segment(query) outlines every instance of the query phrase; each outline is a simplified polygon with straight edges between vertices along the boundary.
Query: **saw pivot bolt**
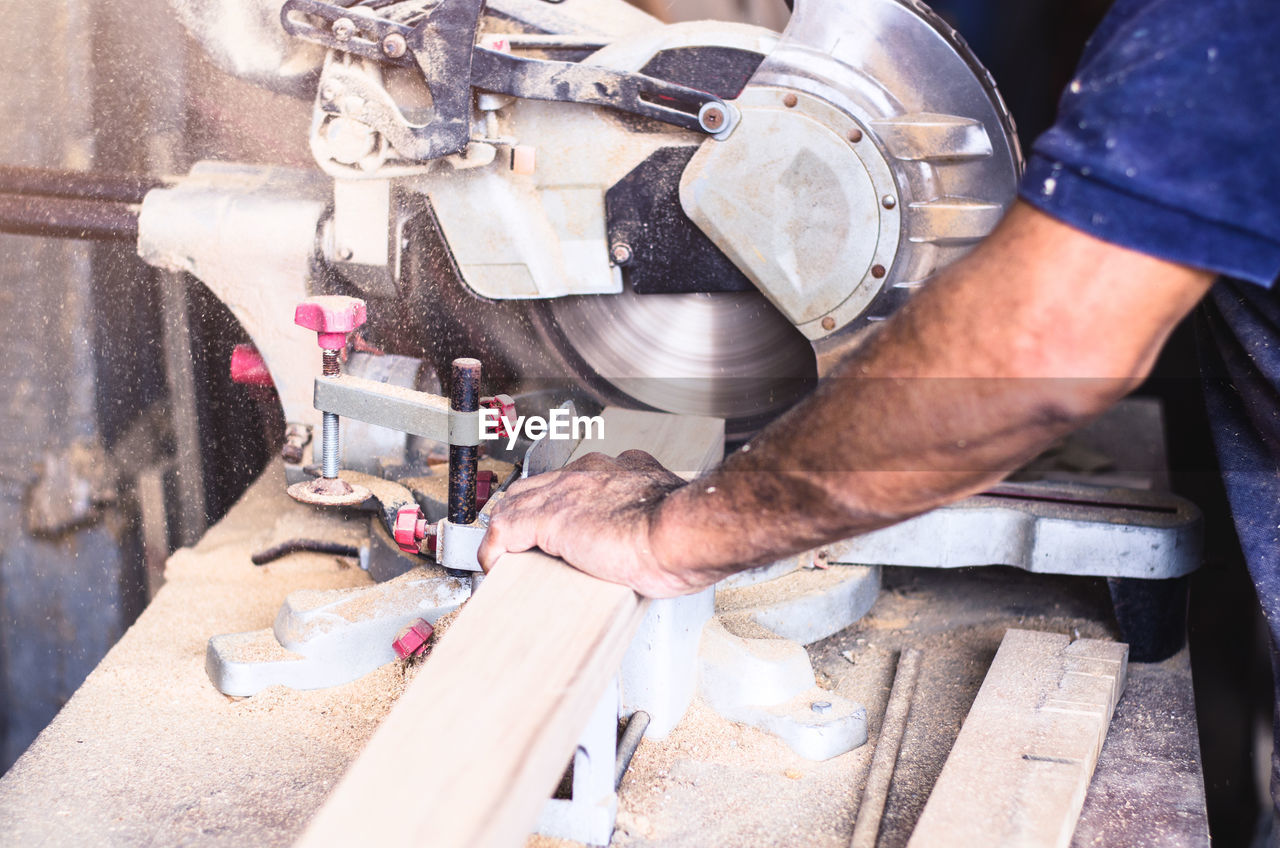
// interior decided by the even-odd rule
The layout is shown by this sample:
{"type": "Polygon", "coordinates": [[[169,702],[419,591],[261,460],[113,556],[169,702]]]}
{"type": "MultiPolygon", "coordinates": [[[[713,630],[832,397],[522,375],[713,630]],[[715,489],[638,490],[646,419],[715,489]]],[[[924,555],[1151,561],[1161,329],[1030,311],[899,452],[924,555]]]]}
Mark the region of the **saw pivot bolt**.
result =
{"type": "MultiPolygon", "coordinates": [[[[347,335],[366,322],[366,303],[361,299],[343,296],[316,296],[302,301],[295,310],[295,324],[317,332],[317,340],[323,356],[323,375],[336,378],[341,372],[340,358],[347,345],[347,335]]],[[[369,490],[361,486],[354,486],[339,477],[340,449],[340,419],[336,413],[323,412],[322,477],[290,486],[288,491],[291,496],[302,502],[315,505],[346,506],[359,504],[370,496],[369,490]]]]}
{"type": "Polygon", "coordinates": [[[398,547],[405,553],[417,554],[421,552],[420,542],[428,536],[430,531],[429,522],[424,518],[417,504],[401,507],[397,512],[393,527],[393,535],[398,547]]]}

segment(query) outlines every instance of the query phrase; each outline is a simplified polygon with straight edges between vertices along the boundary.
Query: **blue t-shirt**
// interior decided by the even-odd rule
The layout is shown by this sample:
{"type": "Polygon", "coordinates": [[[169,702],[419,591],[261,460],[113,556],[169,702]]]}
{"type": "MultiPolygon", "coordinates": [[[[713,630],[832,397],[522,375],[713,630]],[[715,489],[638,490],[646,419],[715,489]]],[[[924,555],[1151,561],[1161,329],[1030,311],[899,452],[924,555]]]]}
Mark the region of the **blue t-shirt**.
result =
{"type": "Polygon", "coordinates": [[[1222,274],[1204,305],[1212,343],[1204,361],[1206,404],[1237,532],[1276,645],[1280,645],[1280,289],[1271,289],[1280,274],[1280,2],[1276,0],[1118,0],[1089,42],[1072,82],[1062,96],[1057,123],[1034,143],[1020,197],[1050,215],[1099,238],[1143,253],[1222,274]]]}
{"type": "Polygon", "coordinates": [[[1061,98],[1057,123],[1035,142],[1022,187],[1022,197],[1050,215],[1105,240],[1170,260],[1270,287],[1280,273],[1280,3],[1275,0],[1118,0],[1088,43],[1075,76],[1061,98]]]}

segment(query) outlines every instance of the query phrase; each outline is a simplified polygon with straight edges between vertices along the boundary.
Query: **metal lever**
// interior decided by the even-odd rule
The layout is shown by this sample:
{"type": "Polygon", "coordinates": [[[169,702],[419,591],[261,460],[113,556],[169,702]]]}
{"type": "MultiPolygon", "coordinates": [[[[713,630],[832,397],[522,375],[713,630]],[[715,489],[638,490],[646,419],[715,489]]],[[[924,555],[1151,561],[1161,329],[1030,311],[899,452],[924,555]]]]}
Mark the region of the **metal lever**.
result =
{"type": "Polygon", "coordinates": [[[722,138],[737,124],[737,110],[714,95],[637,73],[625,73],[569,62],[529,59],[478,46],[476,40],[483,3],[479,0],[442,0],[412,26],[375,16],[364,7],[345,8],[316,0],[287,0],[281,11],[282,27],[293,36],[380,63],[418,68],[433,98],[433,117],[424,126],[405,122],[415,142],[411,155],[422,161],[461,152],[470,141],[470,113],[472,88],[527,99],[581,103],[607,107],[722,138]],[[329,24],[326,29],[307,18],[316,18],[329,24]]]}

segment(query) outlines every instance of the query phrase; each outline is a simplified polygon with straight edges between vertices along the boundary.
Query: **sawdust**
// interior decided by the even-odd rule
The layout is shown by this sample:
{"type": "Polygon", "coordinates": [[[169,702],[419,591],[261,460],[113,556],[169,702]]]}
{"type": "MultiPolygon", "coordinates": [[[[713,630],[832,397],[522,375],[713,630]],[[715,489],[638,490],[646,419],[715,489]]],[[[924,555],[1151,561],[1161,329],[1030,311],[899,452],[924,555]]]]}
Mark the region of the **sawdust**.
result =
{"type": "Polygon", "coordinates": [[[467,604],[465,600],[459,607],[451,612],[439,617],[435,623],[431,641],[432,648],[438,644],[450,627],[455,621],[467,604]]]}
{"type": "MultiPolygon", "coordinates": [[[[1058,583],[1005,570],[953,573],[886,569],[885,588],[871,613],[856,625],[808,648],[820,686],[867,706],[870,744],[822,763],[803,760],[775,738],[756,729],[728,722],[697,701],[679,727],[664,740],[644,740],[621,787],[618,827],[612,844],[618,848],[673,848],[691,845],[742,848],[766,845],[802,845],[814,848],[844,848],[848,844],[901,647],[914,646],[925,651],[921,676],[886,807],[880,847],[904,846],[1006,629],[1013,626],[1098,637],[1111,637],[1105,590],[1084,581],[1058,583]]],[[[820,571],[803,579],[824,579],[829,572],[820,571]]]]}
{"type": "Polygon", "coordinates": [[[741,609],[766,605],[770,606],[793,601],[803,596],[827,590],[850,578],[850,569],[865,570],[865,566],[833,565],[827,567],[802,567],[784,577],[764,582],[760,584],[717,592],[716,599],[716,610],[718,614],[731,613],[741,609]]]}
{"type": "MultiPolygon", "coordinates": [[[[345,533],[340,516],[297,506],[283,494],[283,477],[273,468],[199,545],[170,559],[167,586],[0,786],[0,844],[42,844],[56,828],[59,842],[86,844],[213,844],[271,846],[292,844],[424,662],[392,663],[347,685],[306,693],[274,686],[251,698],[231,699],[215,691],[204,671],[205,644],[210,635],[268,628],[284,596],[297,589],[332,590],[371,584],[360,569],[339,568],[331,555],[295,554],[262,569],[251,565],[248,554],[293,514],[317,532],[345,533]]],[[[924,649],[921,677],[885,811],[881,848],[904,845],[1007,627],[1014,626],[1096,637],[1112,636],[1106,588],[1095,581],[1065,581],[998,569],[961,573],[885,569],[885,588],[871,613],[855,626],[808,648],[821,684],[868,707],[870,744],[825,762],[806,762],[768,733],[726,721],[698,701],[667,739],[643,741],[622,786],[615,844],[619,848],[744,848],[765,845],[846,846],[892,680],[897,651],[908,645],[924,649]]],[[[528,848],[566,848],[574,843],[535,837],[528,848]]],[[[443,637],[456,613],[437,621],[433,642],[443,637]]]]}

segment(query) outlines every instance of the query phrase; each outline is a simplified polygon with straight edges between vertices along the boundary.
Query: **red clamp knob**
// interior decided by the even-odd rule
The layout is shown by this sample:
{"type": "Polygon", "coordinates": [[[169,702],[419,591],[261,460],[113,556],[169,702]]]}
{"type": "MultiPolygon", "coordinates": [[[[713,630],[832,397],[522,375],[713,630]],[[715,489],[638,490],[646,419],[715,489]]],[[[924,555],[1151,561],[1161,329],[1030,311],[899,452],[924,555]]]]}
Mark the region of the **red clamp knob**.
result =
{"type": "Polygon", "coordinates": [[[420,618],[404,630],[393,643],[393,649],[398,657],[402,660],[412,656],[424,654],[434,631],[433,626],[424,619],[420,618]]]}
{"type": "Polygon", "coordinates": [[[230,360],[230,378],[237,384],[270,388],[274,386],[273,379],[263,358],[254,345],[243,343],[234,346],[230,360]]]}
{"type": "Polygon", "coordinates": [[[481,407],[496,410],[498,414],[495,431],[498,438],[508,438],[510,434],[507,422],[516,420],[516,408],[514,399],[508,394],[500,394],[494,396],[481,399],[481,407]]]}
{"type": "Polygon", "coordinates": [[[319,347],[325,350],[340,350],[346,347],[346,335],[364,324],[366,320],[366,304],[362,299],[345,296],[318,296],[305,299],[295,309],[295,324],[317,332],[319,347]]]}
{"type": "Polygon", "coordinates": [[[400,549],[405,552],[415,554],[420,553],[419,542],[427,537],[429,528],[426,519],[422,517],[420,508],[416,504],[402,507],[397,512],[393,527],[393,537],[400,549]]]}

